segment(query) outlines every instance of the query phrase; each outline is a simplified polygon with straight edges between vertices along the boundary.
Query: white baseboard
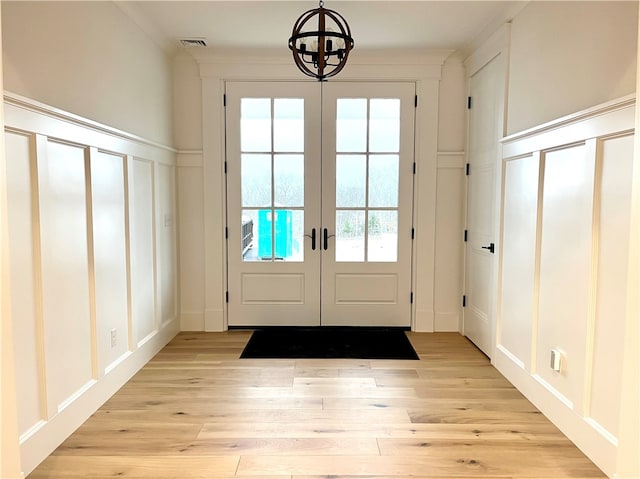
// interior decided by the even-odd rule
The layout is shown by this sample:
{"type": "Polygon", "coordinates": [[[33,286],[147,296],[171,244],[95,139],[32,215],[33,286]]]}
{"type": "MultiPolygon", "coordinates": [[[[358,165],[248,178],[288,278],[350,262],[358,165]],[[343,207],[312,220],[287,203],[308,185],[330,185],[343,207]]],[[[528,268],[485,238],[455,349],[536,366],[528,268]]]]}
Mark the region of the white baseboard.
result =
{"type": "Polygon", "coordinates": [[[65,408],[46,422],[20,444],[23,473],[28,475],[70,435],[98,409],[177,334],[179,330],[177,320],[173,320],[136,350],[104,376],[98,380],[65,408]]]}
{"type": "Polygon", "coordinates": [[[459,313],[455,312],[435,312],[434,331],[437,332],[460,332],[459,323],[460,317],[459,313]]]}
{"type": "Polygon", "coordinates": [[[416,332],[434,332],[434,313],[431,311],[420,310],[416,310],[415,315],[415,319],[412,330],[416,332]]]}
{"type": "Polygon", "coordinates": [[[612,444],[610,437],[602,433],[588,418],[581,415],[572,409],[539,381],[503,352],[501,348],[496,348],[493,364],[503,375],[555,425],[590,459],[608,476],[612,477],[616,469],[616,445],[612,444]]]}
{"type": "Polygon", "coordinates": [[[227,330],[227,325],[225,319],[223,310],[206,310],[204,318],[204,330],[208,332],[219,332],[227,330]]]}
{"type": "Polygon", "coordinates": [[[182,312],[180,319],[180,331],[205,331],[205,321],[204,312],[192,312],[188,313],[182,312]]]}

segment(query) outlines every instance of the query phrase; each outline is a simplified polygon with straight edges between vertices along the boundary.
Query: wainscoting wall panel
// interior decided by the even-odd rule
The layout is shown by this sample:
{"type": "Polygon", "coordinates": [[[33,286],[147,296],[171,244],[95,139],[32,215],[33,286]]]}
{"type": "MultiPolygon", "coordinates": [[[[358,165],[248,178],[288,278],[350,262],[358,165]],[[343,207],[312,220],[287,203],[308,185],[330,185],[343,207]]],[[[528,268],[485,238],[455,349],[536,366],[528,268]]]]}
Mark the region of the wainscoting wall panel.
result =
{"type": "Polygon", "coordinates": [[[621,389],[622,350],[625,315],[627,266],[628,261],[635,99],[626,97],[503,139],[504,160],[500,297],[495,366],[603,470],[611,477],[616,470],[621,389]],[[554,366],[551,356],[556,354],[561,360],[554,366]]]}
{"type": "Polygon", "coordinates": [[[438,152],[436,191],[435,267],[434,276],[434,331],[461,331],[461,315],[463,239],[465,192],[465,152],[461,151],[445,152],[438,152]]]}
{"type": "Polygon", "coordinates": [[[155,252],[156,246],[154,233],[154,166],[152,162],[137,158],[132,158],[130,162],[129,175],[130,238],[131,258],[132,318],[134,330],[134,342],[137,347],[157,329],[157,322],[155,298],[155,252]]]}
{"type": "Polygon", "coordinates": [[[8,131],[5,135],[7,158],[7,176],[12,180],[7,182],[8,208],[8,226],[12,242],[10,268],[12,295],[12,318],[20,318],[12,323],[15,338],[30,338],[15,349],[16,381],[17,394],[20,399],[18,411],[18,426],[21,433],[26,433],[39,424],[45,418],[46,410],[44,391],[43,359],[42,336],[43,332],[40,311],[40,267],[38,259],[34,257],[37,243],[37,231],[32,221],[33,202],[32,185],[34,170],[35,136],[27,133],[8,131]]]}
{"type": "Polygon", "coordinates": [[[178,332],[177,260],[175,172],[175,150],[15,95],[5,94],[5,130],[7,163],[10,281],[18,402],[18,417],[23,473],[29,473],[178,332]]]}
{"type": "Polygon", "coordinates": [[[627,278],[630,225],[629,218],[631,213],[629,200],[632,185],[633,135],[627,134],[602,139],[599,143],[597,166],[600,173],[599,202],[599,209],[595,211],[597,225],[597,288],[595,300],[595,323],[593,327],[593,347],[590,398],[586,405],[585,415],[593,422],[617,438],[619,425],[618,409],[610,407],[611,391],[621,391],[623,351],[622,345],[624,341],[625,302],[620,300],[620,293],[626,290],[627,278]]]}
{"type": "Polygon", "coordinates": [[[536,267],[536,247],[537,209],[539,165],[539,155],[530,155],[507,162],[504,166],[503,249],[503,258],[518,258],[518,261],[505,261],[502,270],[502,318],[510,318],[498,324],[497,348],[510,357],[521,367],[531,371],[531,341],[532,321],[535,315],[534,295],[536,267]]]}
{"type": "Polygon", "coordinates": [[[46,382],[49,415],[60,411],[94,379],[93,358],[92,312],[89,283],[89,249],[87,233],[87,196],[85,178],[85,147],[61,143],[48,139],[46,143],[45,155],[37,154],[38,191],[42,262],[42,285],[46,382]]]}
{"type": "Polygon", "coordinates": [[[158,175],[158,208],[156,219],[158,238],[157,250],[158,288],[158,315],[161,327],[177,317],[177,283],[176,279],[178,275],[177,260],[177,252],[175,246],[177,230],[176,226],[176,193],[175,166],[159,164],[157,169],[158,175]]]}
{"type": "Polygon", "coordinates": [[[91,174],[95,293],[98,357],[98,366],[99,374],[105,374],[111,366],[128,352],[128,273],[126,231],[127,225],[125,179],[125,157],[104,152],[91,148],[91,174]],[[110,338],[115,335],[114,341],[110,338]]]}
{"type": "Polygon", "coordinates": [[[180,256],[180,284],[189,287],[182,287],[180,291],[181,319],[181,331],[205,331],[205,295],[204,280],[205,276],[204,237],[204,192],[202,158],[202,152],[178,153],[177,177],[180,256]]]}
{"type": "Polygon", "coordinates": [[[534,373],[543,384],[559,398],[564,398],[573,409],[580,406],[583,400],[581,387],[584,381],[585,349],[589,303],[592,212],[593,208],[594,158],[586,146],[581,144],[544,153],[544,165],[538,310],[536,356],[534,373]],[[549,367],[551,350],[557,347],[565,359],[566,364],[560,375],[549,367]]]}

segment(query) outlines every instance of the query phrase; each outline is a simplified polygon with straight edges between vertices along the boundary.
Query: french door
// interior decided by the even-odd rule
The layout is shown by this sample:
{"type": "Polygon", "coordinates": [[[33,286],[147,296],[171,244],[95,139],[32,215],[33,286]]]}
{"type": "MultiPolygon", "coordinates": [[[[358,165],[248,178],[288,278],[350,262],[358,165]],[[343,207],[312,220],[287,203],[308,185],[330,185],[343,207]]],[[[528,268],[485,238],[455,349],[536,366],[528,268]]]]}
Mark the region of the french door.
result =
{"type": "Polygon", "coordinates": [[[228,325],[233,326],[297,325],[302,326],[410,326],[414,118],[415,85],[411,83],[318,83],[300,82],[262,83],[231,82],[226,85],[226,134],[228,269],[228,325]]]}

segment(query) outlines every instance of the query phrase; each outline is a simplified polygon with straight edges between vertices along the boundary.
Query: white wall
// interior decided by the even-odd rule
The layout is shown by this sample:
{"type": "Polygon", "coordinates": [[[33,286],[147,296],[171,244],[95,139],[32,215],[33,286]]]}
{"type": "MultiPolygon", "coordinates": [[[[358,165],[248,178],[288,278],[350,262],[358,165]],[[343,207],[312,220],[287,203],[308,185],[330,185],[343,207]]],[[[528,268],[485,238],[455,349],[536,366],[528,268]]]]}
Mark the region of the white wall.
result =
{"type": "Polygon", "coordinates": [[[8,91],[16,93],[133,134],[167,145],[172,145],[171,63],[163,51],[156,45],[112,2],[2,2],[4,87],[8,91]]]}
{"type": "Polygon", "coordinates": [[[175,154],[172,145],[172,75],[170,59],[113,2],[2,2],[3,65],[6,111],[7,182],[9,199],[9,271],[18,404],[17,420],[23,472],[28,473],[176,334],[179,324],[175,154]]]}
{"type": "Polygon", "coordinates": [[[178,51],[172,60],[173,74],[173,112],[174,134],[174,146],[181,151],[202,150],[202,81],[200,77],[199,67],[194,58],[183,49],[178,51]]]}
{"type": "MultiPolygon", "coordinates": [[[[617,467],[617,478],[622,479],[632,479],[640,477],[640,457],[637,452],[640,448],[640,380],[640,323],[638,319],[640,315],[640,135],[635,134],[634,139],[634,149],[633,172],[631,182],[632,186],[630,235],[629,240],[630,245],[629,254],[627,285],[626,317],[624,333],[622,376],[622,386],[620,406],[620,414],[619,441],[617,467]]],[[[640,122],[640,106],[636,102],[635,121],[636,129],[640,122]]],[[[636,77],[636,92],[640,90],[640,72],[636,77]]],[[[640,17],[637,22],[640,26],[640,17]]]]}
{"type": "Polygon", "coordinates": [[[175,144],[179,151],[178,157],[177,182],[179,218],[180,262],[180,314],[182,330],[204,330],[205,291],[204,228],[204,180],[202,154],[203,145],[202,140],[202,82],[199,71],[199,66],[192,56],[184,51],[180,51],[173,59],[173,94],[174,134],[175,144]]]}
{"type": "MultiPolygon", "coordinates": [[[[435,142],[423,147],[424,155],[431,148],[438,149],[432,165],[425,164],[422,168],[422,193],[417,193],[433,210],[429,211],[424,204],[418,216],[424,220],[421,233],[425,242],[434,241],[431,245],[435,252],[420,247],[420,258],[416,263],[423,286],[429,282],[418,301],[422,317],[428,317],[427,323],[437,330],[458,331],[460,312],[462,236],[464,188],[465,98],[464,70],[460,59],[452,58],[443,65],[438,84],[437,102],[432,102],[426,94],[421,97],[421,107],[431,115],[436,114],[436,124],[424,123],[423,128],[432,128],[435,142]]],[[[200,65],[189,55],[183,52],[174,57],[174,98],[175,144],[179,147],[178,162],[178,183],[180,216],[181,318],[183,330],[202,330],[205,323],[205,297],[218,298],[223,292],[206,289],[205,233],[205,211],[205,198],[206,190],[219,201],[217,182],[203,185],[204,172],[203,149],[203,116],[210,115],[219,123],[221,114],[203,99],[200,74],[201,67],[215,72],[207,75],[220,75],[227,67],[235,78],[265,80],[254,72],[248,76],[246,71],[237,66],[214,65],[205,58],[200,65]]],[[[393,77],[383,59],[375,58],[382,66],[378,72],[367,63],[351,65],[351,79],[346,69],[342,79],[370,80],[382,70],[387,81],[393,77]]],[[[269,66],[265,74],[267,78],[289,79],[298,77],[287,57],[285,66],[269,66]]],[[[395,78],[407,80],[406,73],[398,66],[395,78]]],[[[209,136],[217,139],[223,132],[217,131],[209,136]]],[[[219,164],[212,164],[209,171],[218,171],[219,164]]],[[[222,225],[209,225],[210,229],[220,229],[222,225]]],[[[426,141],[424,133],[418,141],[426,141]]],[[[425,64],[424,69],[433,67],[425,64]]],[[[200,54],[204,59],[206,52],[200,54]]]]}
{"type": "MultiPolygon", "coordinates": [[[[4,135],[0,135],[0,301],[0,477],[11,479],[22,478],[21,471],[16,404],[16,389],[14,359],[13,328],[11,315],[10,280],[9,248],[7,210],[7,195],[5,145],[4,135]]],[[[4,129],[4,105],[0,102],[0,128],[4,129]]],[[[0,63],[0,92],[3,84],[2,66],[0,63]]],[[[2,42],[0,37],[0,52],[2,42]]]]}
{"type": "Polygon", "coordinates": [[[504,173],[502,274],[495,363],[499,370],[538,407],[608,475],[615,474],[620,421],[620,410],[631,210],[631,177],[633,160],[634,99],[592,110],[569,121],[558,122],[557,126],[507,138],[504,143],[504,173]],[[557,350],[562,358],[560,371],[550,368],[551,350],[557,350]]]}
{"type": "MultiPolygon", "coordinates": [[[[637,403],[629,415],[629,397],[637,397],[637,390],[624,385],[622,370],[628,350],[624,350],[625,325],[627,298],[627,276],[630,225],[631,173],[633,154],[633,99],[578,114],[574,112],[635,92],[636,66],[637,2],[531,2],[513,19],[509,45],[508,132],[512,134],[503,145],[504,164],[500,196],[502,227],[498,251],[500,256],[495,363],[497,368],[599,466],[608,476],[637,477],[637,403]],[[549,368],[551,349],[557,349],[564,359],[560,373],[549,368]],[[573,117],[542,128],[539,126],[570,113],[573,117]],[[534,128],[526,134],[513,133],[534,128]],[[627,419],[636,419],[631,427],[627,419]]],[[[481,54],[488,45],[482,45],[474,54],[481,54]]]]}
{"type": "Polygon", "coordinates": [[[27,474],[178,332],[177,253],[175,211],[175,152],[129,137],[113,130],[17,96],[5,95],[9,254],[11,311],[15,352],[18,423],[23,469],[27,474]]]}
{"type": "Polygon", "coordinates": [[[507,134],[520,131],[609,100],[615,99],[635,91],[636,59],[636,46],[638,2],[541,2],[531,2],[513,19],[511,33],[511,45],[507,134]]]}
{"type": "Polygon", "coordinates": [[[454,56],[448,59],[443,66],[439,94],[438,125],[438,148],[435,235],[434,331],[460,331],[463,261],[463,243],[465,188],[465,178],[464,173],[466,133],[466,87],[464,66],[460,59],[454,56]]]}

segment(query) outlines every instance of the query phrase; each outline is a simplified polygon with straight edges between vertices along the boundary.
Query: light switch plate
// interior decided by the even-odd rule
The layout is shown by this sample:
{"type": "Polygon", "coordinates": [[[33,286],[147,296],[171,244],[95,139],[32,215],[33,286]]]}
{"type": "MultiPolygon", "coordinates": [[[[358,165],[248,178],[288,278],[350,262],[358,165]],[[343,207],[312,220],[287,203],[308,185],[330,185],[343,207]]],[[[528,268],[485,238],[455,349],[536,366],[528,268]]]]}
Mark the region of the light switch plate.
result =
{"type": "Polygon", "coordinates": [[[551,352],[550,365],[551,369],[557,372],[561,372],[562,362],[562,352],[556,349],[552,349],[551,352]]]}

